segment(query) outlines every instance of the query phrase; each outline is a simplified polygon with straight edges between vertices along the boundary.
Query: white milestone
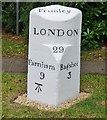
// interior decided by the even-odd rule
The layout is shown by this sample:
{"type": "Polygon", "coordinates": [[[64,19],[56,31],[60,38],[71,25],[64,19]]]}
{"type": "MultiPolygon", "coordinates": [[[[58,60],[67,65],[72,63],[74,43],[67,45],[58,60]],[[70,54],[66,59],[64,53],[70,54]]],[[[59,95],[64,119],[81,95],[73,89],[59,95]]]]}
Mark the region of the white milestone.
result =
{"type": "Polygon", "coordinates": [[[29,33],[29,37],[28,66],[28,72],[27,93],[27,98],[30,100],[49,105],[52,105],[57,106],[61,104],[70,99],[76,98],[79,95],[80,91],[80,49],[81,33],[82,15],[81,11],[75,8],[62,6],[58,5],[51,5],[49,6],[36,8],[31,10],[30,13],[29,33]]]}

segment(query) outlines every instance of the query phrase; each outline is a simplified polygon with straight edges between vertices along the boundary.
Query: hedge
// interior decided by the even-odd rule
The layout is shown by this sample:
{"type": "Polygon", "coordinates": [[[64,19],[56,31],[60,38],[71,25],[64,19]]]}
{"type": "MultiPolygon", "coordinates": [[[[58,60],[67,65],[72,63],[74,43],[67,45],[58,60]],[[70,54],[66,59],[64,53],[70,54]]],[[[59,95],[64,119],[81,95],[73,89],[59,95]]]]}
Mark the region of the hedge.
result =
{"type": "MultiPolygon", "coordinates": [[[[19,11],[20,17],[19,22],[20,30],[20,34],[22,34],[26,36],[28,39],[28,34],[29,18],[29,14],[30,10],[36,7],[45,6],[53,4],[58,4],[70,7],[74,7],[79,9],[81,10],[83,15],[82,30],[82,39],[81,43],[82,49],[94,49],[100,47],[105,44],[107,44],[107,2],[55,2],[57,3],[53,2],[35,2],[26,3],[22,2],[20,3],[19,4],[19,11]]],[[[3,3],[2,4],[2,26],[4,31],[5,29],[5,32],[10,32],[15,33],[16,29],[16,3],[14,2],[8,2],[10,3],[5,2],[3,3]]]]}

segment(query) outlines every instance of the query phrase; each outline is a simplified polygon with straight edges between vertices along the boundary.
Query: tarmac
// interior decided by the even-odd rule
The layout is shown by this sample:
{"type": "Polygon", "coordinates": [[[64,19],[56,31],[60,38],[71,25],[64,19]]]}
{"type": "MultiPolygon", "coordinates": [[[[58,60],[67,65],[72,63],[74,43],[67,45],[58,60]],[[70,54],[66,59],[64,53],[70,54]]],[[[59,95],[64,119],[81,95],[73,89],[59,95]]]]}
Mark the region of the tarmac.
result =
{"type": "MultiPolygon", "coordinates": [[[[5,73],[27,73],[28,70],[27,67],[28,69],[27,64],[27,59],[21,58],[2,58],[4,59],[0,59],[0,67],[2,67],[1,71],[0,72],[5,73]]],[[[96,73],[101,74],[107,74],[107,68],[106,64],[107,66],[107,60],[106,62],[104,61],[81,61],[81,74],[95,73],[96,75],[96,73]]]]}

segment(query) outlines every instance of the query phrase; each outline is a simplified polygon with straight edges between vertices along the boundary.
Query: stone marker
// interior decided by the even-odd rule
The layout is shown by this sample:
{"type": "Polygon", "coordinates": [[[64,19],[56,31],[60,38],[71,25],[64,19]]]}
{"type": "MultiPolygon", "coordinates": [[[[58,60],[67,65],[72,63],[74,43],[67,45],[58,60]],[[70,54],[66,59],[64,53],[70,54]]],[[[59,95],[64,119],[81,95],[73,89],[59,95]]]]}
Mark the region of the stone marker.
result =
{"type": "Polygon", "coordinates": [[[33,9],[30,13],[29,38],[29,52],[28,59],[29,57],[28,64],[28,78],[27,95],[28,99],[33,100],[31,101],[36,101],[50,105],[54,105],[56,106],[64,102],[69,99],[71,99],[79,95],[80,89],[80,47],[81,31],[82,15],[81,11],[75,8],[68,7],[57,5],[50,5],[52,6],[41,7],[33,9]]]}

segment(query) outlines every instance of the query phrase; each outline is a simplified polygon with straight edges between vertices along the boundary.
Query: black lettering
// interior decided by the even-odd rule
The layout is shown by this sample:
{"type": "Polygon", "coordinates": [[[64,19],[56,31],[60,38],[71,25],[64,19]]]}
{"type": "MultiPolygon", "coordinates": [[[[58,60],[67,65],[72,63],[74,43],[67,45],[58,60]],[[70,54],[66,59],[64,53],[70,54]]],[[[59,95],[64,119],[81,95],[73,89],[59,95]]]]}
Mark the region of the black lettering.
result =
{"type": "Polygon", "coordinates": [[[64,66],[63,69],[66,70],[67,69],[66,65],[62,65],[64,66]]]}
{"type": "Polygon", "coordinates": [[[45,12],[47,11],[43,9],[39,9],[39,12],[43,12],[41,11],[45,12]]]}
{"type": "Polygon", "coordinates": [[[67,71],[69,67],[69,64],[67,64],[67,71]]]}
{"type": "Polygon", "coordinates": [[[35,66],[40,67],[41,67],[41,64],[36,62],[35,61],[35,66]]]}
{"type": "Polygon", "coordinates": [[[63,70],[63,64],[60,64],[60,71],[63,70]]]}
{"type": "Polygon", "coordinates": [[[68,72],[67,80],[68,78],[69,80],[72,76],[72,73],[70,72],[68,72]]]}
{"type": "Polygon", "coordinates": [[[68,36],[72,36],[73,32],[72,30],[68,30],[67,33],[68,36]]]}
{"type": "Polygon", "coordinates": [[[34,35],[43,35],[52,36],[56,36],[60,37],[65,35],[69,36],[74,36],[78,35],[78,29],[71,29],[67,30],[59,29],[47,29],[43,28],[39,30],[36,28],[34,28],[33,31],[34,35]],[[66,33],[67,34],[65,34],[65,33],[66,33]]]}
{"type": "Polygon", "coordinates": [[[42,81],[45,77],[45,74],[42,72],[40,72],[40,78],[42,81]]]}
{"type": "Polygon", "coordinates": [[[35,89],[38,93],[41,92],[42,92],[41,86],[44,86],[42,84],[35,82],[36,88],[35,89]]]}
{"type": "Polygon", "coordinates": [[[55,70],[55,67],[53,66],[52,65],[51,70],[55,70]]]}
{"type": "Polygon", "coordinates": [[[59,53],[63,53],[64,51],[64,47],[60,46],[59,49],[59,53]]]}
{"type": "Polygon", "coordinates": [[[41,36],[42,35],[46,35],[46,31],[43,27],[40,31],[41,36]]]}
{"type": "Polygon", "coordinates": [[[45,65],[44,68],[48,68],[48,65],[45,65]]]}
{"type": "Polygon", "coordinates": [[[34,28],[34,35],[39,35],[39,34],[36,30],[36,28],[34,28]]]}
{"type": "Polygon", "coordinates": [[[51,30],[53,29],[48,29],[48,35],[49,37],[50,33],[53,35],[55,35],[55,29],[51,30]]]}
{"type": "Polygon", "coordinates": [[[78,35],[78,28],[77,30],[75,29],[74,29],[74,36],[77,35],[78,35]]]}
{"type": "Polygon", "coordinates": [[[53,48],[53,53],[58,53],[58,48],[59,47],[55,46],[53,48]]]}
{"type": "Polygon", "coordinates": [[[57,36],[63,36],[64,34],[64,30],[62,29],[57,29],[57,36]]]}

